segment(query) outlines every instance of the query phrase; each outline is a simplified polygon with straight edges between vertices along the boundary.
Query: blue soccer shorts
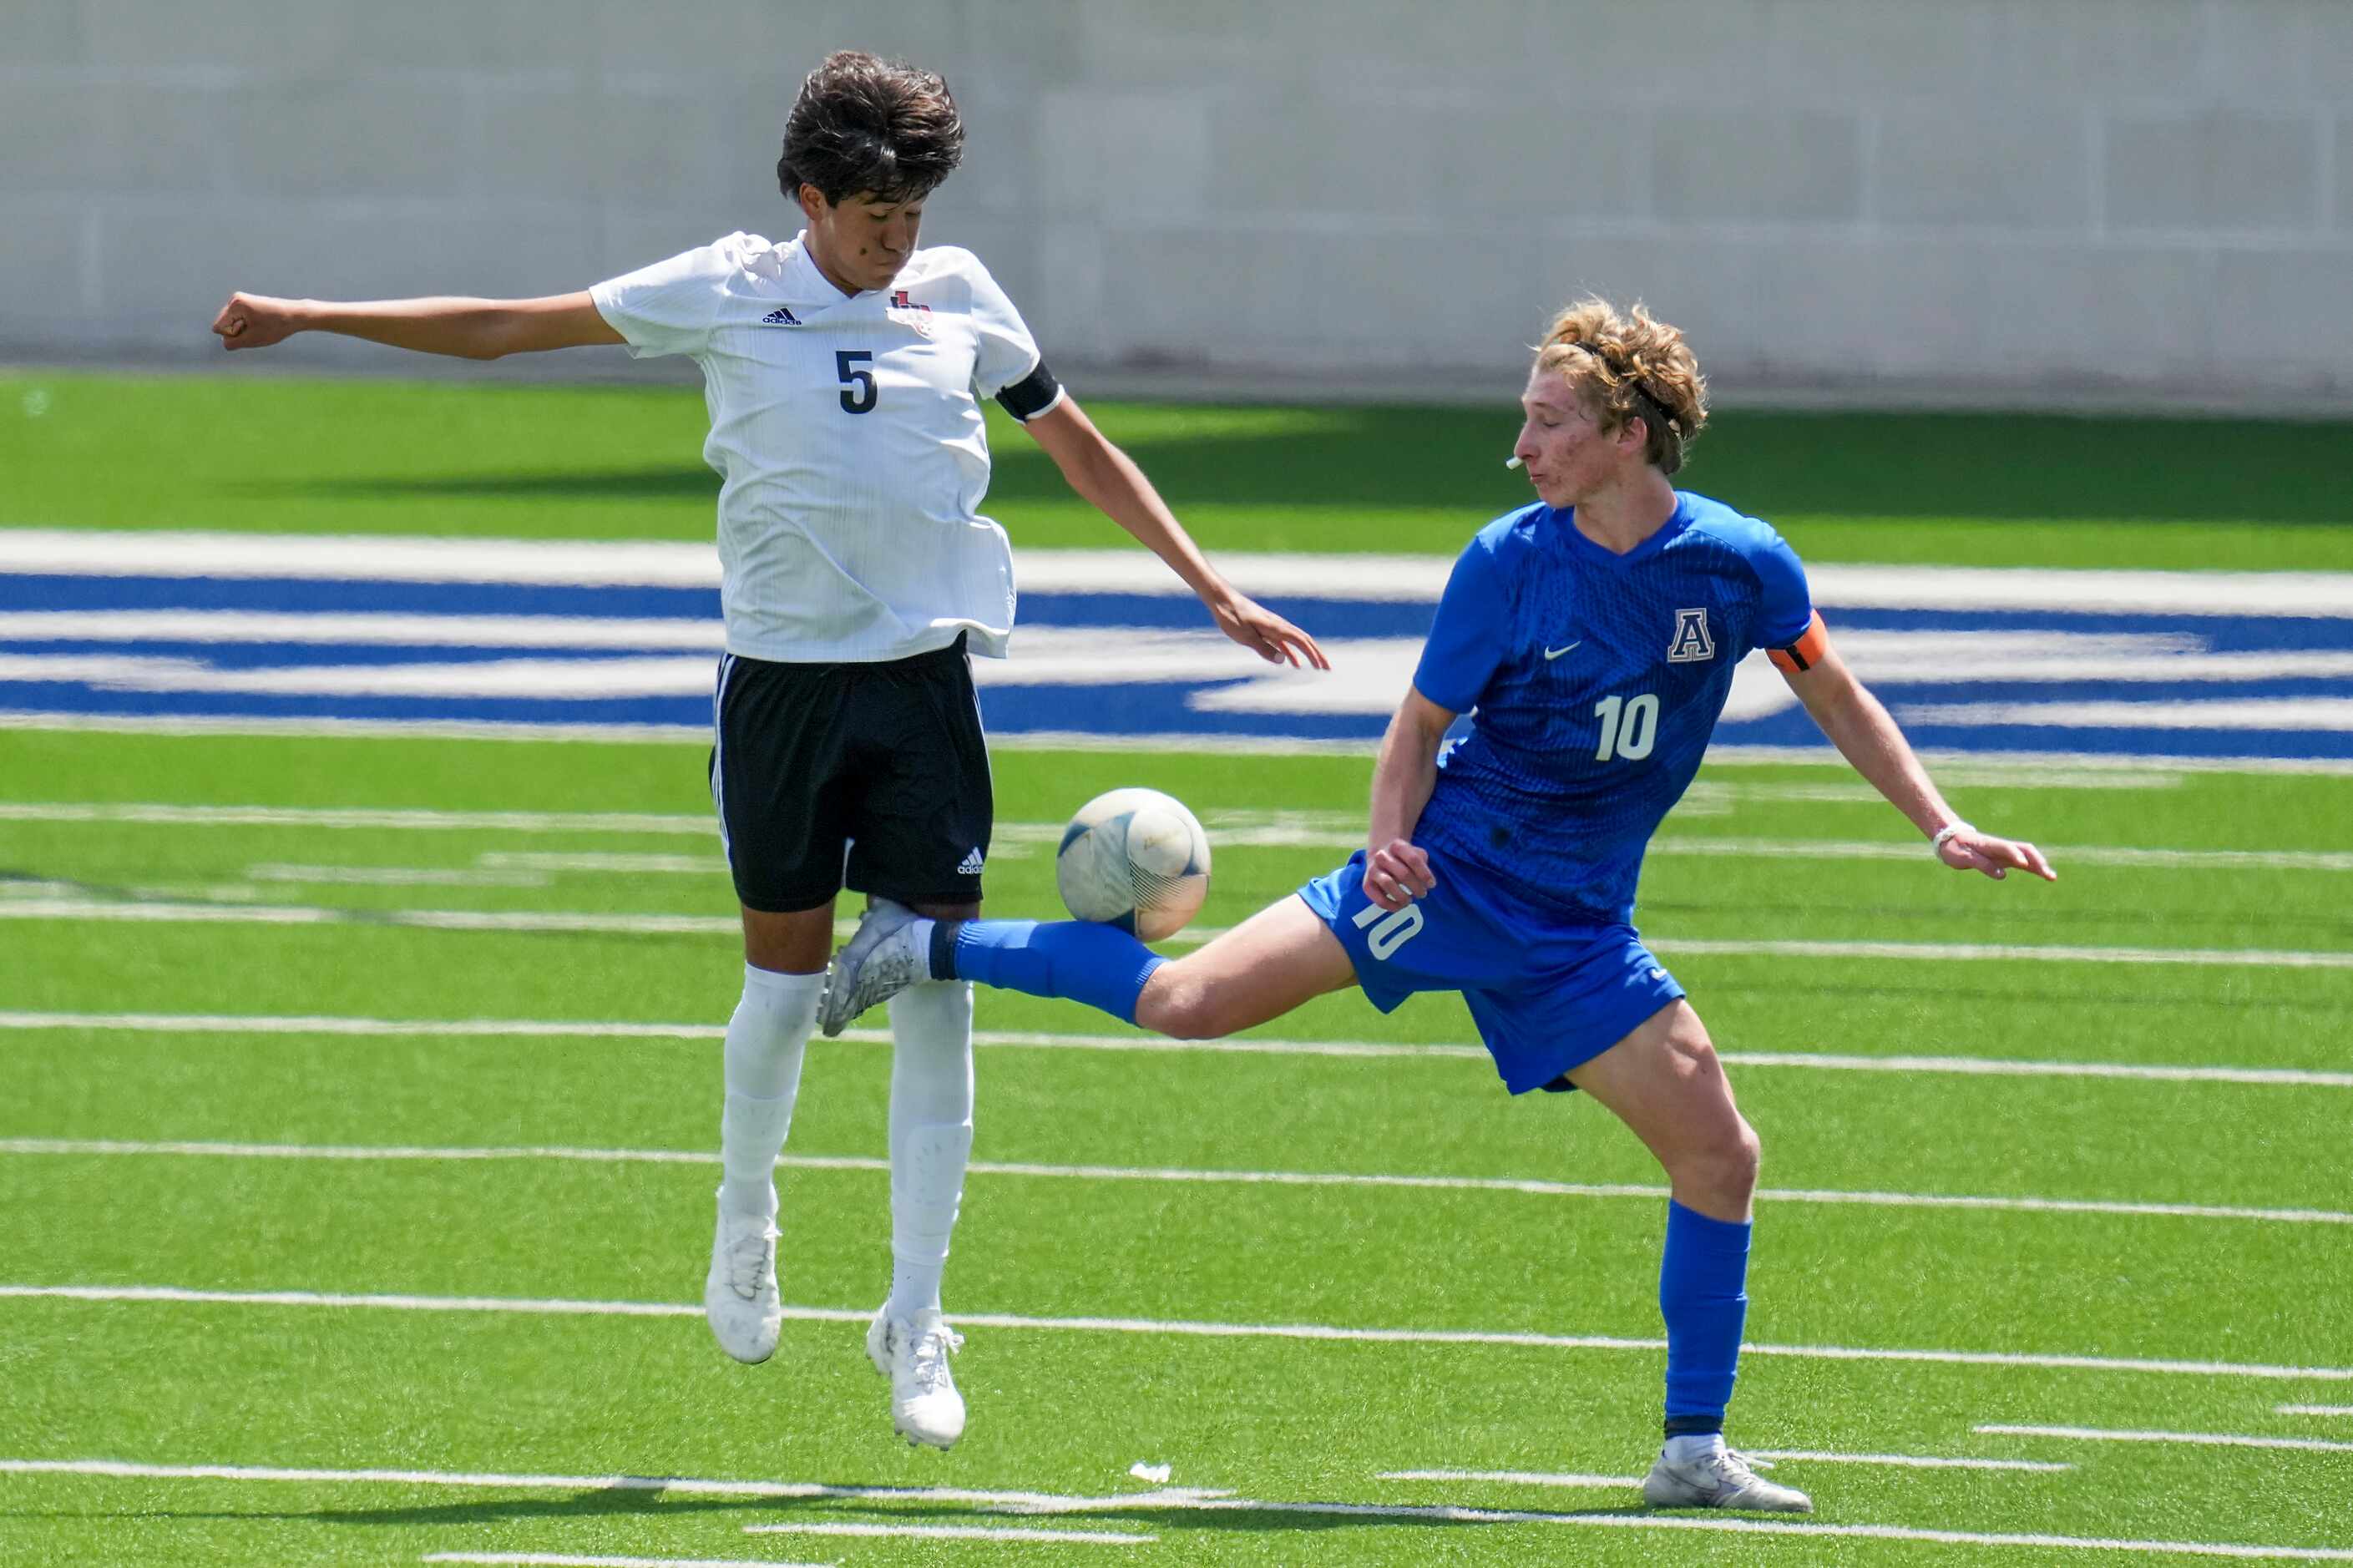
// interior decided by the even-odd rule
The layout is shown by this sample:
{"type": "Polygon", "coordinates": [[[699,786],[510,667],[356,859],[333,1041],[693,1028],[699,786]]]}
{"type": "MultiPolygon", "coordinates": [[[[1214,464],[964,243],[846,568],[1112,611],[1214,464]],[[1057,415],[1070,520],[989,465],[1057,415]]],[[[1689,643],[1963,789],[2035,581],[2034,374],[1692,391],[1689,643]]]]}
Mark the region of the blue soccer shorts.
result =
{"type": "Polygon", "coordinates": [[[1339,939],[1353,962],[1362,991],[1377,1009],[1388,1014],[1416,992],[1453,991],[1461,993],[1504,1084],[1514,1095],[1539,1088],[1567,1088],[1561,1076],[1601,1053],[1685,992],[1627,923],[1575,925],[1533,903],[1498,875],[1464,861],[1430,855],[1436,888],[1401,911],[1386,911],[1363,891],[1366,854],[1359,850],[1345,865],[1301,887],[1298,894],[1339,939]]]}

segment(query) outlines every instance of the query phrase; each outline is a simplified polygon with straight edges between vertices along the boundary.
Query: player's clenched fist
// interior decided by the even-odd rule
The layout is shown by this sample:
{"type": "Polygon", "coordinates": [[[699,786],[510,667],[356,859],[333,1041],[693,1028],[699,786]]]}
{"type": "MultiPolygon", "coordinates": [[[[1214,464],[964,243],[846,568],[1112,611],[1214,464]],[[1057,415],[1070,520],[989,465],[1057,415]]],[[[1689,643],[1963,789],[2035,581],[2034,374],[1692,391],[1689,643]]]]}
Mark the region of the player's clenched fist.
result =
{"type": "Polygon", "coordinates": [[[216,316],[211,329],[229,350],[266,347],[280,342],[299,329],[296,301],[234,292],[216,316]]]}
{"type": "Polygon", "coordinates": [[[1367,896],[1383,908],[1395,911],[1434,889],[1435,879],[1426,851],[1400,837],[1370,851],[1364,885],[1367,896]]]}

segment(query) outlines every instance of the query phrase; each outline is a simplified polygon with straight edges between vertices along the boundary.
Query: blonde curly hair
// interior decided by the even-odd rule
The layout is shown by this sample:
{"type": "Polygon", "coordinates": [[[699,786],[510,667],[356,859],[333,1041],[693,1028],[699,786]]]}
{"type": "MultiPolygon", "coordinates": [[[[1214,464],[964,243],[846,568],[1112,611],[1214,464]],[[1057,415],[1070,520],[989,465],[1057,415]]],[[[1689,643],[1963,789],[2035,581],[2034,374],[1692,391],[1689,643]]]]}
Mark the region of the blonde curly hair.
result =
{"type": "Polygon", "coordinates": [[[1538,369],[1562,375],[1573,391],[1595,413],[1601,431],[1613,435],[1633,417],[1644,422],[1646,460],[1669,476],[1679,470],[1707,418],[1705,381],[1681,330],[1653,319],[1639,300],[1624,316],[1601,298],[1588,295],[1556,314],[1535,349],[1538,369]]]}

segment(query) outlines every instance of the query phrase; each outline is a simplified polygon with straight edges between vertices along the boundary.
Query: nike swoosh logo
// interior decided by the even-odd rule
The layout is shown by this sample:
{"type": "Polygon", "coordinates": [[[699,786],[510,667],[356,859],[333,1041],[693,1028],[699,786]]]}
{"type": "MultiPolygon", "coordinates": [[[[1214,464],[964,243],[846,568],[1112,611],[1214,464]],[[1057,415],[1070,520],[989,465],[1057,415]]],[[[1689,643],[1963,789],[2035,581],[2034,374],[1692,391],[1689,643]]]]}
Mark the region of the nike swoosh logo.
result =
{"type": "Polygon", "coordinates": [[[1548,661],[1556,659],[1580,646],[1582,639],[1557,648],[1548,647],[1544,649],[1544,657],[1548,661]]]}

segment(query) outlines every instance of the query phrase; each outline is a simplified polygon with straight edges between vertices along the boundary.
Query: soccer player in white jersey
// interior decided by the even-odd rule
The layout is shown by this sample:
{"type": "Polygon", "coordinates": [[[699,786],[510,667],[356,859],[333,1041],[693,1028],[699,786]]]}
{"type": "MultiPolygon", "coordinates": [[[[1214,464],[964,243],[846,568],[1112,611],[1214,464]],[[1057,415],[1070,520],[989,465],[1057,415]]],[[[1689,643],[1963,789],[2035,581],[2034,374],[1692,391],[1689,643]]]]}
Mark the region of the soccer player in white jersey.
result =
{"type": "Polygon", "coordinates": [[[1667,1339],[1663,1447],[1642,1489],[1653,1505],[1808,1512],[1807,1494],[1758,1477],[1722,1436],[1742,1339],[1759,1139],[1739,1112],[1705,1026],[1631,924],[1636,880],[1650,837],[1694,776],[1743,657],[1762,648],[1844,757],[1916,827],[1944,867],[1991,876],[2055,876],[2035,847],[1978,831],[1947,805],[1891,718],[1833,650],[1796,554],[1769,525],[1670,481],[1705,418],[1704,383],[1680,331],[1590,299],[1556,316],[1535,353],[1514,451],[1539,499],[1481,529],[1459,559],[1376,765],[1366,850],[1188,955],[1166,961],[1113,925],[1011,921],[936,921],[877,902],[834,964],[821,1014],[827,1034],[907,984],[953,977],[1092,1005],[1128,1023],[1180,1037],[1217,1037],[1266,1022],[1317,995],[1354,985],[1385,1013],[1424,990],[1461,993],[1509,1091],[1581,1089],[1625,1122],[1657,1157],[1671,1184],[1658,1290],[1667,1339]],[[1473,728],[1449,746],[1443,738],[1464,713],[1473,728]]]}
{"type": "MultiPolygon", "coordinates": [[[[1142,474],[1060,389],[1018,311],[976,257],[955,247],[916,247],[925,198],[960,163],[964,130],[955,102],[936,73],[842,51],[810,73],[787,118],[778,183],[807,226],[781,244],[743,232],[577,293],[517,301],[439,298],[355,304],[232,295],[213,325],[229,349],[265,347],[300,331],[327,331],[425,352],[479,358],[579,345],[627,343],[633,354],[688,354],[702,367],[712,424],[704,456],[724,478],[718,513],[727,650],[717,674],[710,783],[743,912],[744,993],[725,1033],[722,1185],[704,1304],[709,1325],[726,1353],[751,1363],[769,1358],[780,1335],[774,1167],[787,1133],[842,886],[947,921],[976,917],[992,821],[992,784],[966,654],[1005,654],[1016,591],[1005,532],[976,511],[991,471],[978,396],[995,396],[1049,453],[1074,489],[1163,559],[1199,595],[1220,631],[1271,661],[1327,667],[1313,639],[1223,581],[1142,474]]],[[[868,1354],[891,1379],[893,1426],[912,1441],[949,1447],[965,1426],[947,1358],[962,1343],[941,1312],[940,1284],[972,1138],[971,986],[954,981],[916,985],[892,1000],[892,1291],[868,1332],[868,1354]]]]}

